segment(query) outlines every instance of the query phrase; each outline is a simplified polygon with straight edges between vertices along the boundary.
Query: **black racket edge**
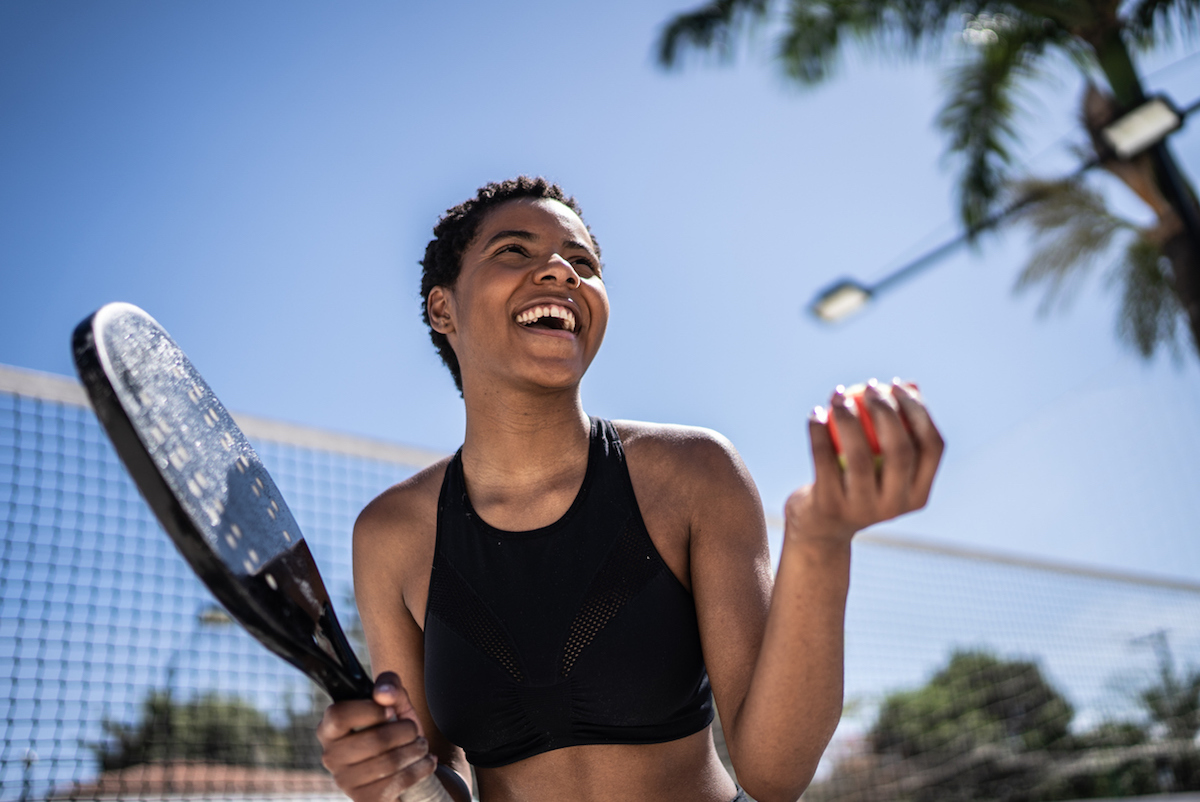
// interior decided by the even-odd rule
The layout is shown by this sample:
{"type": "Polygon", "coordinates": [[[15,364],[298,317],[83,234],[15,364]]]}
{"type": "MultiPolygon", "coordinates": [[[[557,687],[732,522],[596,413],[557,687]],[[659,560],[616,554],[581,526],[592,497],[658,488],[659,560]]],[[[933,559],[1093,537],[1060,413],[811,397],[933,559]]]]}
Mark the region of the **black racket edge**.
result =
{"type": "Polygon", "coordinates": [[[336,701],[371,698],[373,684],[355,655],[331,607],[326,608],[323,616],[325,633],[346,662],[346,668],[337,665],[307,643],[300,643],[280,630],[241,584],[231,579],[228,570],[213,553],[163,478],[119,400],[101,361],[93,325],[95,313],[77,325],[72,337],[72,348],[76,369],[98,419],[135,485],[185,560],[211,593],[250,634],[271,651],[307,675],[336,701]]]}

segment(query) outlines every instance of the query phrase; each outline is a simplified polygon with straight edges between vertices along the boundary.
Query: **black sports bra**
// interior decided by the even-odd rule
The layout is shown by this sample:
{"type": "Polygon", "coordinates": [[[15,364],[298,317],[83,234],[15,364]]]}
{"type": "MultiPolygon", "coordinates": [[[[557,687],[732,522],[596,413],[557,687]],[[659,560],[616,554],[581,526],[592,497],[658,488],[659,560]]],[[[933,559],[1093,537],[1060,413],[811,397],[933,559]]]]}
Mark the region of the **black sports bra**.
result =
{"type": "Polygon", "coordinates": [[[703,659],[693,599],[662,560],[649,537],[636,502],[618,435],[610,422],[593,418],[586,477],[570,509],[554,524],[528,532],[506,532],[491,527],[475,513],[465,491],[460,449],[447,468],[439,500],[436,545],[425,620],[425,684],[429,709],[441,733],[465,750],[469,762],[480,767],[500,766],[557,748],[587,744],[647,744],[679,739],[704,729],[713,719],[711,692],[703,659]]]}

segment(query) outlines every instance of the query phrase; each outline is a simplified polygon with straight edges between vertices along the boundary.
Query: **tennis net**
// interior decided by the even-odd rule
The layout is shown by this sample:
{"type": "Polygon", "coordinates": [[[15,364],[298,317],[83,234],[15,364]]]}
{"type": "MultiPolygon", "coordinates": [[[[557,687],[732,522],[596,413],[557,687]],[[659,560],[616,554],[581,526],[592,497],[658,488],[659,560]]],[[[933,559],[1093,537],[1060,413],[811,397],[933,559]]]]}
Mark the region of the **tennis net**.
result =
{"type": "MultiPolygon", "coordinates": [[[[186,799],[337,798],[321,768],[313,730],[325,702],[303,676],[268,653],[224,616],[165,537],[122,468],[74,380],[0,367],[0,802],[42,799],[186,799]]],[[[856,544],[846,637],[846,713],[807,798],[819,800],[1070,799],[1199,789],[1200,585],[995,555],[869,533],[856,544]]],[[[360,643],[351,582],[348,534],[358,510],[377,493],[437,458],[438,454],[240,415],[241,424],[288,501],[321,568],[340,617],[360,643]]]]}

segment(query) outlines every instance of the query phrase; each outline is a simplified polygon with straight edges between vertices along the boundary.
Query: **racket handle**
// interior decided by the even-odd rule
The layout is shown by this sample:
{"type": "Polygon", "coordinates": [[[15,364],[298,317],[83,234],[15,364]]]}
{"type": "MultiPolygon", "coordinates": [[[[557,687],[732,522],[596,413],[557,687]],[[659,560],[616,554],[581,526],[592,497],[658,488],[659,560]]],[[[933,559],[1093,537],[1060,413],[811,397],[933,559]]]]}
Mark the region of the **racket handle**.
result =
{"type": "Polygon", "coordinates": [[[454,802],[445,787],[438,778],[436,774],[431,774],[407,789],[400,794],[400,802],[454,802]]]}

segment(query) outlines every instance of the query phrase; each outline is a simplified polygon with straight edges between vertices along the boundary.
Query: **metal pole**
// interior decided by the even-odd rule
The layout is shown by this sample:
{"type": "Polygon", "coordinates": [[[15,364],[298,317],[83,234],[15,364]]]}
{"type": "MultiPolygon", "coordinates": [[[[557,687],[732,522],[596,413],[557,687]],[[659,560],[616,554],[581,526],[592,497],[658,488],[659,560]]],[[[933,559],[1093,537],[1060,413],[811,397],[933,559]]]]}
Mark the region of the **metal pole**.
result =
{"type": "Polygon", "coordinates": [[[31,748],[27,748],[23,757],[23,764],[24,768],[23,777],[22,790],[19,798],[20,802],[28,802],[31,795],[32,776],[32,769],[38,760],[38,754],[31,748]]]}
{"type": "MultiPolygon", "coordinates": [[[[1192,250],[1192,268],[1200,273],[1200,211],[1167,144],[1168,140],[1164,138],[1150,148],[1157,174],[1167,200],[1179,213],[1192,250]]],[[[995,226],[1019,210],[1041,198],[1036,193],[1025,196],[976,224],[966,231],[934,248],[871,285],[861,287],[871,299],[894,286],[927,269],[976,235],[995,226]]],[[[1082,164],[1066,178],[1073,179],[1100,165],[1101,157],[1094,156],[1082,164]]],[[[1200,101],[1195,101],[1179,113],[1183,118],[1200,109],[1200,101]]],[[[822,299],[818,298],[813,304],[814,308],[822,299]]],[[[1194,280],[1200,285],[1200,274],[1194,280]]]]}

